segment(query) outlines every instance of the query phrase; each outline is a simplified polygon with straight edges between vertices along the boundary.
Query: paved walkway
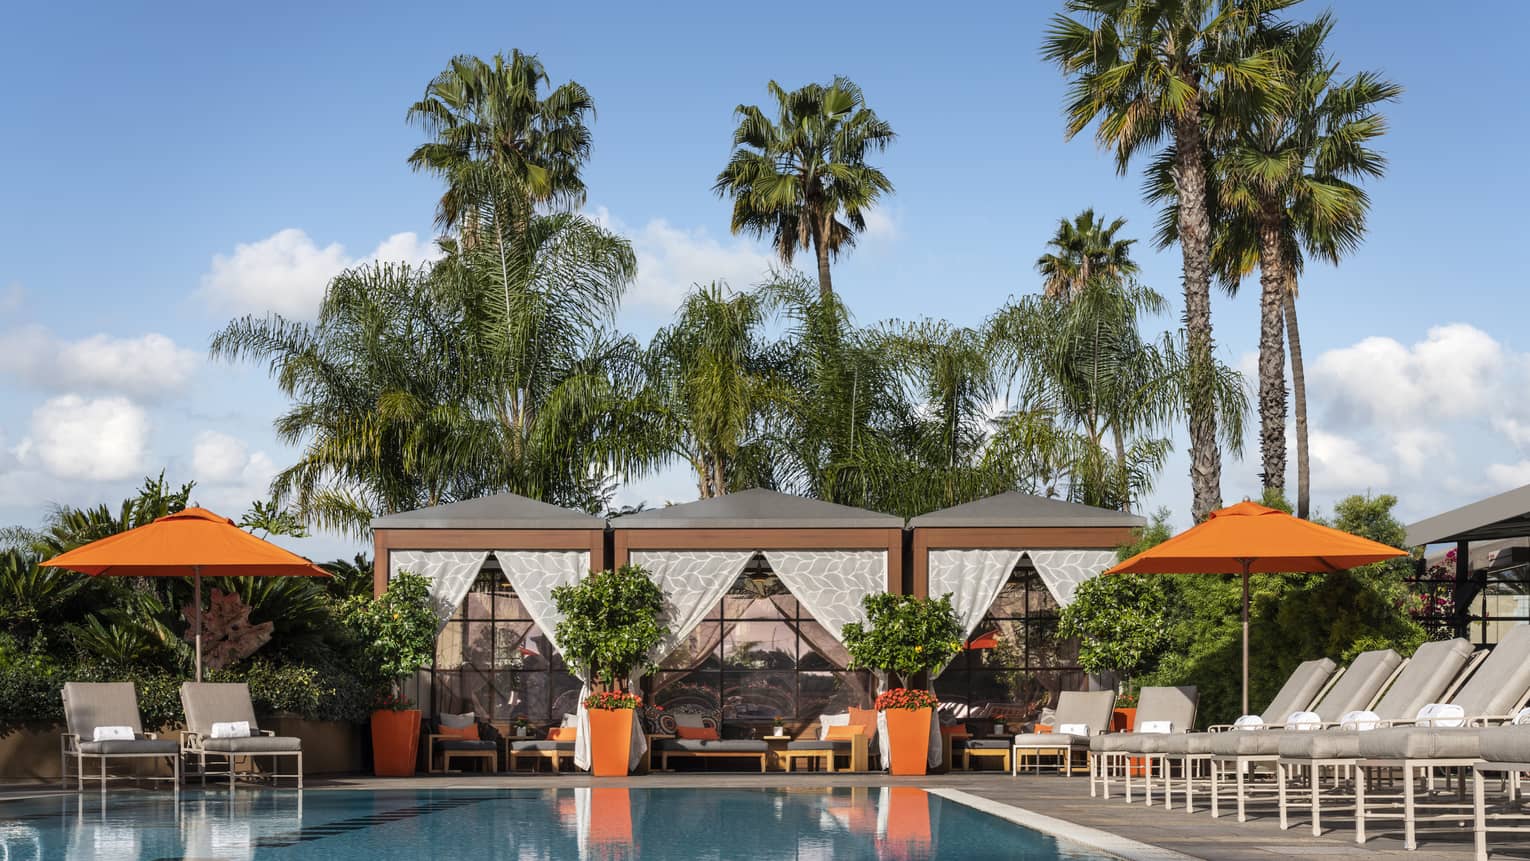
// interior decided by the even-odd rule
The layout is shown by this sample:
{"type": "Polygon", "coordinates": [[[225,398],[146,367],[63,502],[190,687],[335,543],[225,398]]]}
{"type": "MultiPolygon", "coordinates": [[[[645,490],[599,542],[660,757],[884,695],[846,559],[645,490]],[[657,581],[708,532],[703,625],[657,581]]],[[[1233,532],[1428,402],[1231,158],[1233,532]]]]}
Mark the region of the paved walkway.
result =
{"type": "MultiPolygon", "coordinates": [[[[1192,814],[1134,803],[1128,806],[1118,796],[1108,801],[1089,797],[1086,778],[1050,775],[1011,777],[1006,774],[932,775],[920,778],[893,778],[882,775],[717,773],[689,772],[606,779],[575,775],[423,775],[407,779],[380,779],[367,776],[311,778],[306,785],[311,790],[389,788],[547,788],[577,786],[682,787],[865,786],[902,785],[956,791],[1026,811],[1198,858],[1232,861],[1267,861],[1278,857],[1411,859],[1415,861],[1471,859],[1470,819],[1420,832],[1419,851],[1403,851],[1400,834],[1383,833],[1373,827],[1371,840],[1363,848],[1354,843],[1350,817],[1336,807],[1331,816],[1325,807],[1325,836],[1312,838],[1304,820],[1288,831],[1279,830],[1273,799],[1250,804],[1248,822],[1239,824],[1231,811],[1214,820],[1204,809],[1192,814]]],[[[1493,858],[1530,859],[1530,836],[1498,835],[1493,839],[1493,858]]],[[[57,793],[56,785],[0,784],[0,803],[7,798],[57,793]]]]}

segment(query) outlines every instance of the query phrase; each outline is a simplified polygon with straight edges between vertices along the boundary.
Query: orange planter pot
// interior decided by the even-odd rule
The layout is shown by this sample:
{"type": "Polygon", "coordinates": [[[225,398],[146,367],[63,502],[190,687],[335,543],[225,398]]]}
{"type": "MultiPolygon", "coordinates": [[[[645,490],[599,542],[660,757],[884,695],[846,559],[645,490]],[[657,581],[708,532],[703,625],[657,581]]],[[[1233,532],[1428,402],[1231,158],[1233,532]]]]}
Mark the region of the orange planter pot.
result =
{"type": "Polygon", "coordinates": [[[629,772],[629,764],[634,710],[630,709],[588,709],[590,729],[590,748],[592,763],[592,771],[595,776],[626,776],[629,772]]]}
{"type": "Polygon", "coordinates": [[[1134,727],[1137,711],[1135,707],[1117,707],[1113,711],[1110,728],[1110,732],[1124,732],[1131,731],[1134,727]]]}
{"type": "Polygon", "coordinates": [[[374,711],[371,716],[371,729],[373,745],[374,772],[377,776],[398,777],[412,776],[415,772],[420,737],[421,711],[412,709],[403,711],[385,710],[374,711]]]}
{"type": "Polygon", "coordinates": [[[883,712],[886,720],[890,753],[890,772],[894,775],[926,775],[929,752],[930,731],[933,709],[888,709],[883,712]]]}

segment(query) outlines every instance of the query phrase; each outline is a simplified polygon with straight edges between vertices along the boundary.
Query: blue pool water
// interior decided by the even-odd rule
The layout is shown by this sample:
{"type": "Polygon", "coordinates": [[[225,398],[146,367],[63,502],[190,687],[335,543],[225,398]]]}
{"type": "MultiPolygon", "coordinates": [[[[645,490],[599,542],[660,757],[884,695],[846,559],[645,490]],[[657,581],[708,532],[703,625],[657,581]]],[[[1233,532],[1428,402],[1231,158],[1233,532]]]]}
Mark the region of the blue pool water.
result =
{"type": "Polygon", "coordinates": [[[106,859],[113,861],[233,861],[245,859],[323,859],[327,861],[382,861],[386,859],[598,859],[602,861],[673,859],[1018,859],[1083,861],[1108,858],[913,788],[873,789],[625,789],[350,791],[214,790],[181,792],[178,803],[170,793],[119,792],[0,803],[0,860],[23,861],[106,859]]]}

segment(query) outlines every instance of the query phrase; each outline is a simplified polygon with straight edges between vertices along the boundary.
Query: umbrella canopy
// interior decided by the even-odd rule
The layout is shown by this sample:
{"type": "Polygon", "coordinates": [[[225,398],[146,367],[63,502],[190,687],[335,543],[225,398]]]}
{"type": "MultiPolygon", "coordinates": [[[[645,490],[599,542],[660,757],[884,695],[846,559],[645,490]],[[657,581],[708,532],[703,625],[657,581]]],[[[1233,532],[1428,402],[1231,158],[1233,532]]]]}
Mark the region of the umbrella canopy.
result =
{"type": "Polygon", "coordinates": [[[330,576],[327,572],[302,557],[255,536],[238,527],[233,521],[202,508],[190,508],[159,518],[149,524],[87,544],[40,563],[44,566],[67,569],[94,576],[139,576],[192,577],[194,581],[196,679],[202,679],[201,576],[330,576]]]}
{"type": "Polygon", "coordinates": [[[1247,501],[1215,511],[1198,525],[1109,569],[1106,573],[1169,574],[1241,573],[1242,577],[1243,673],[1242,685],[1242,709],[1248,714],[1249,614],[1249,574],[1254,573],[1333,573],[1357,566],[1408,555],[1406,551],[1304,520],[1275,509],[1247,501]]]}

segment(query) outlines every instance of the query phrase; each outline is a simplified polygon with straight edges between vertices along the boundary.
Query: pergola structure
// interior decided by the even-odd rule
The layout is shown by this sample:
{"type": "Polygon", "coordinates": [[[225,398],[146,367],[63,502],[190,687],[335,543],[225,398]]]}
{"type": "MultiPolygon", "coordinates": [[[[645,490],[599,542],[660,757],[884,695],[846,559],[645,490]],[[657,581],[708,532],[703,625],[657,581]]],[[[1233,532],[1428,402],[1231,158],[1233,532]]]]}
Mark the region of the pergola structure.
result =
{"type": "Polygon", "coordinates": [[[1472,607],[1479,597],[1490,591],[1490,573],[1501,580],[1523,586],[1526,580],[1523,564],[1494,564],[1500,560],[1517,563],[1515,548],[1503,548],[1511,552],[1494,554],[1495,560],[1474,566],[1473,558],[1481,560],[1472,544],[1530,538],[1530,484],[1424,519],[1407,527],[1407,543],[1424,549],[1431,545],[1453,544],[1456,552],[1450,586],[1452,610],[1450,622],[1455,636],[1468,637],[1473,620],[1481,623],[1478,641],[1484,643],[1489,639],[1489,624],[1495,622],[1521,623],[1530,621],[1530,613],[1495,614],[1485,601],[1482,614],[1473,614],[1472,607]]]}

